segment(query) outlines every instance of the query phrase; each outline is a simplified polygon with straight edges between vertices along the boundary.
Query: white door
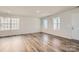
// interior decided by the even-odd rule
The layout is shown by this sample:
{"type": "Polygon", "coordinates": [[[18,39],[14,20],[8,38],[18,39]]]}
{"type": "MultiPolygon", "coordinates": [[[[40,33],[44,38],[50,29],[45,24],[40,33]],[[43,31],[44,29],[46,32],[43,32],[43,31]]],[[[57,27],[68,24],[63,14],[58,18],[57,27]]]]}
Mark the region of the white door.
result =
{"type": "Polygon", "coordinates": [[[79,13],[75,13],[77,14],[73,14],[72,17],[72,38],[75,39],[79,40],[79,13]]]}

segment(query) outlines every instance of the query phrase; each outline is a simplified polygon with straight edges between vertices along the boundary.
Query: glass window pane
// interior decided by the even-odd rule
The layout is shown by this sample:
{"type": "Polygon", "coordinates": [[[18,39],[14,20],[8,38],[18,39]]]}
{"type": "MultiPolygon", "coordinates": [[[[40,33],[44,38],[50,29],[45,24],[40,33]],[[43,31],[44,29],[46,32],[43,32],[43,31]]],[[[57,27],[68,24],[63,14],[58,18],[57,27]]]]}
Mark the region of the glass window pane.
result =
{"type": "Polygon", "coordinates": [[[59,24],[60,22],[60,17],[56,17],[59,19],[57,19],[59,24]]]}
{"type": "Polygon", "coordinates": [[[9,30],[15,30],[19,29],[19,24],[20,26],[19,22],[20,24],[20,19],[19,18],[15,18],[5,17],[0,17],[0,31],[9,30]]]}
{"type": "Polygon", "coordinates": [[[59,30],[60,28],[60,17],[54,17],[53,20],[53,29],[55,30],[59,30]]]}
{"type": "Polygon", "coordinates": [[[58,21],[56,17],[54,18],[53,19],[53,23],[57,23],[58,21]]]}
{"type": "Polygon", "coordinates": [[[20,23],[19,25],[20,22],[19,20],[21,19],[18,18],[12,18],[11,25],[12,23],[11,27],[13,28],[10,29],[14,30],[18,30],[19,28],[20,23]]]}
{"type": "Polygon", "coordinates": [[[43,25],[46,30],[48,27],[48,20],[46,19],[43,20],[43,25]]]}

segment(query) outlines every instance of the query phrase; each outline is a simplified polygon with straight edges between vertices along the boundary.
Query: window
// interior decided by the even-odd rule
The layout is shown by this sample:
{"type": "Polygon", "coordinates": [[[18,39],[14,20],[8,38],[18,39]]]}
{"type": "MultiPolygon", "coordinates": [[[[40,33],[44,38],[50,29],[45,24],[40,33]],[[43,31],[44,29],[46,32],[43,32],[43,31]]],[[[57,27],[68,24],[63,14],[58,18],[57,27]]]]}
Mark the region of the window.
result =
{"type": "Polygon", "coordinates": [[[19,21],[20,23],[19,18],[12,18],[11,21],[11,29],[14,30],[18,30],[19,28],[19,21]]]}
{"type": "Polygon", "coordinates": [[[45,19],[43,21],[43,26],[46,30],[48,27],[48,21],[49,20],[45,19]]]}
{"type": "Polygon", "coordinates": [[[16,18],[4,17],[0,17],[0,31],[9,30],[18,30],[19,28],[19,21],[20,23],[19,18],[16,18]]]}
{"type": "Polygon", "coordinates": [[[6,18],[0,17],[0,30],[10,30],[10,19],[6,18]]]}
{"type": "Polygon", "coordinates": [[[59,30],[60,28],[60,17],[54,17],[53,20],[53,29],[55,30],[59,30]]]}

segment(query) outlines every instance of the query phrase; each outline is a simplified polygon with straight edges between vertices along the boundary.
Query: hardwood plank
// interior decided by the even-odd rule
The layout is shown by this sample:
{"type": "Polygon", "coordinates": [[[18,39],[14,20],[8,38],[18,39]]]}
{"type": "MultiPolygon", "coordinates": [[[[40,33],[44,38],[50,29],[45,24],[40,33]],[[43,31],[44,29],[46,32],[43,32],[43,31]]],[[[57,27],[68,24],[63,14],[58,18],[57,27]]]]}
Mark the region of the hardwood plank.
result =
{"type": "Polygon", "coordinates": [[[67,39],[68,38],[57,37],[59,36],[50,35],[46,33],[34,33],[32,34],[28,34],[16,36],[4,37],[0,38],[0,52],[78,52],[79,50],[79,41],[67,39]]]}

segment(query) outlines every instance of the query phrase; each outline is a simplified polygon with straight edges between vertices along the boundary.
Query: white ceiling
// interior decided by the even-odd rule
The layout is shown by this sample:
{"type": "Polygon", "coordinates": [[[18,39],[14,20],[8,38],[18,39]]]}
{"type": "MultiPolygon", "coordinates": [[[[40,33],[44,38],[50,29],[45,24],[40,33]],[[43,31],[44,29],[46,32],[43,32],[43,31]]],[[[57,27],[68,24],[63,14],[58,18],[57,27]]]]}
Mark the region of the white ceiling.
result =
{"type": "Polygon", "coordinates": [[[42,17],[55,14],[59,12],[61,12],[65,10],[67,10],[75,7],[71,6],[0,6],[0,13],[5,13],[15,15],[21,16],[25,16],[38,17],[42,17]]]}

